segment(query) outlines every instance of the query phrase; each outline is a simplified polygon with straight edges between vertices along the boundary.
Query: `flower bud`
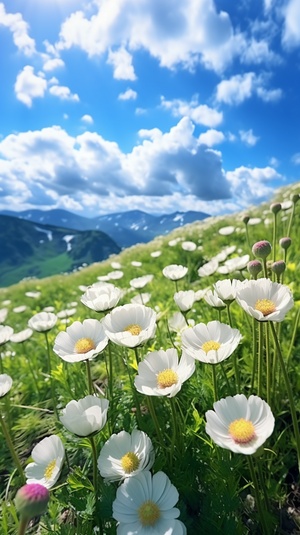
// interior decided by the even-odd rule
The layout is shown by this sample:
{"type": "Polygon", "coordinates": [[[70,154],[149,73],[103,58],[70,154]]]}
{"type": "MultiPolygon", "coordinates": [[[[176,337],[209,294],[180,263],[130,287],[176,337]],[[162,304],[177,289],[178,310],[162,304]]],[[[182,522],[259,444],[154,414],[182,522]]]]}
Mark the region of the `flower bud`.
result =
{"type": "Polygon", "coordinates": [[[297,203],[300,197],[300,196],[297,192],[297,194],[293,194],[291,198],[292,202],[295,204],[297,203]]]}
{"type": "Polygon", "coordinates": [[[248,272],[252,275],[250,276],[256,277],[262,270],[262,265],[260,261],[258,260],[253,260],[248,262],[247,267],[248,272]]]}
{"type": "Polygon", "coordinates": [[[47,507],[50,496],[48,489],[42,485],[37,483],[29,483],[21,487],[17,492],[15,498],[15,502],[16,508],[22,518],[30,520],[30,519],[43,513],[44,513],[47,507]]]}
{"type": "Polygon", "coordinates": [[[246,225],[247,225],[250,219],[250,216],[249,215],[245,215],[242,219],[243,223],[246,225]]]}
{"type": "Polygon", "coordinates": [[[280,211],[282,207],[280,203],[275,203],[271,204],[270,208],[273,213],[276,214],[280,211]]]}
{"type": "Polygon", "coordinates": [[[279,243],[282,248],[282,249],[287,250],[290,246],[292,242],[291,238],[289,237],[284,237],[279,240],[279,243]]]}
{"type": "Polygon", "coordinates": [[[284,261],[283,260],[279,260],[274,262],[271,264],[271,269],[276,275],[280,275],[285,272],[286,266],[286,265],[284,261]]]}
{"type": "Polygon", "coordinates": [[[252,252],[254,256],[259,258],[266,259],[269,254],[271,253],[272,247],[270,243],[266,240],[262,240],[260,241],[255,243],[252,248],[252,252]]]}

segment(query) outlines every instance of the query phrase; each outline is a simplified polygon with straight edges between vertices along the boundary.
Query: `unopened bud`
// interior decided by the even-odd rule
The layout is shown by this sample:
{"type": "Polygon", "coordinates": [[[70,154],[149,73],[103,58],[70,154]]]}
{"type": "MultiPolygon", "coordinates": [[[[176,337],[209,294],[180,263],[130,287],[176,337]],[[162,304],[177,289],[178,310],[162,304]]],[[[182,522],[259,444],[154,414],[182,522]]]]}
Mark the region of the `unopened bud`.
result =
{"type": "Polygon", "coordinates": [[[252,248],[252,251],[255,257],[266,259],[269,254],[271,253],[272,247],[270,243],[266,240],[262,240],[260,241],[255,243],[252,248]]]}
{"type": "Polygon", "coordinates": [[[290,246],[292,242],[291,238],[289,237],[284,237],[279,240],[279,243],[282,248],[282,249],[287,250],[290,246]]]}
{"type": "Polygon", "coordinates": [[[243,223],[246,225],[247,225],[250,219],[250,216],[249,215],[245,215],[242,219],[243,223]]]}
{"type": "Polygon", "coordinates": [[[261,262],[258,260],[251,260],[253,261],[249,261],[247,265],[247,269],[251,276],[255,277],[263,270],[261,262]]]}
{"type": "Polygon", "coordinates": [[[32,518],[40,515],[45,512],[47,507],[50,495],[48,489],[44,486],[40,484],[36,483],[28,483],[21,487],[17,492],[15,498],[15,502],[16,508],[19,513],[21,518],[30,520],[32,518]]]}
{"type": "Polygon", "coordinates": [[[300,196],[297,192],[297,194],[293,194],[291,198],[292,202],[295,204],[297,203],[300,197],[300,196]]]}
{"type": "Polygon", "coordinates": [[[271,266],[271,270],[277,275],[281,275],[285,271],[286,267],[286,265],[284,261],[283,260],[279,260],[274,262],[273,262],[271,266]]]}
{"type": "Polygon", "coordinates": [[[271,204],[270,208],[273,213],[276,214],[280,211],[282,207],[280,203],[275,203],[271,204]]]}

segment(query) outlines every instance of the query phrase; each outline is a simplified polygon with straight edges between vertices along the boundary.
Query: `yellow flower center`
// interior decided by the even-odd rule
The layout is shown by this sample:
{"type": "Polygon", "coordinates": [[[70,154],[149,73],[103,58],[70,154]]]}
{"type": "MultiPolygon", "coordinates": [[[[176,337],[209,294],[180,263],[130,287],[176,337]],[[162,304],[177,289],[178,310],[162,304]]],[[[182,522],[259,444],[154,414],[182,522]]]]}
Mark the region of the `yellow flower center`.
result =
{"type": "Polygon", "coordinates": [[[122,467],[126,474],[129,474],[138,469],[140,462],[136,454],[132,452],[127,452],[121,459],[121,463],[122,467]]]}
{"type": "Polygon", "coordinates": [[[96,349],[95,342],[90,338],[81,338],[76,342],[75,347],[75,352],[78,353],[86,353],[92,349],[96,349]]]}
{"type": "Polygon", "coordinates": [[[45,470],[44,475],[45,479],[47,480],[51,479],[54,469],[56,465],[56,460],[54,459],[48,464],[45,470]]]}
{"type": "Polygon", "coordinates": [[[243,418],[233,421],[229,426],[229,433],[233,439],[237,443],[246,444],[253,440],[255,436],[255,430],[254,426],[252,422],[243,418]]]}
{"type": "Polygon", "coordinates": [[[176,372],[175,372],[171,369],[166,369],[157,374],[157,386],[160,388],[165,388],[170,387],[178,382],[178,376],[176,372]]]}
{"type": "Polygon", "coordinates": [[[268,299],[262,299],[256,301],[254,308],[259,311],[264,315],[262,316],[267,316],[272,313],[275,312],[276,308],[276,306],[274,302],[268,299]]]}
{"type": "Polygon", "coordinates": [[[146,501],[139,507],[138,512],[138,516],[141,523],[143,527],[152,526],[156,524],[159,519],[161,515],[160,510],[156,503],[150,500],[146,501]]]}
{"type": "Polygon", "coordinates": [[[210,340],[206,342],[201,347],[203,351],[207,354],[209,351],[214,350],[218,350],[221,346],[222,345],[218,342],[213,340],[210,340]]]}
{"type": "Polygon", "coordinates": [[[131,324],[124,328],[124,331],[128,331],[129,332],[134,336],[138,336],[142,330],[142,328],[137,324],[131,324]]]}

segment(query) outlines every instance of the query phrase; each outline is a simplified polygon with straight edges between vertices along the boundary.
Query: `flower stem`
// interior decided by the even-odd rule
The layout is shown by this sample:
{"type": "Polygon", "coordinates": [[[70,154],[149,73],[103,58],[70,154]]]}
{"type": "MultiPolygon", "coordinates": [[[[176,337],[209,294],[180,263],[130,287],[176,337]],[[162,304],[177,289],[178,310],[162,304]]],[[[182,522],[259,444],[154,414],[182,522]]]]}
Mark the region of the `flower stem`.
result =
{"type": "Polygon", "coordinates": [[[88,389],[89,394],[92,395],[94,394],[94,389],[92,380],[91,369],[90,362],[88,358],[85,362],[86,362],[87,373],[87,377],[88,389]]]}
{"type": "Polygon", "coordinates": [[[259,322],[259,329],[258,350],[258,396],[262,397],[262,384],[263,364],[263,326],[262,322],[259,322]]]}
{"type": "MultiPolygon", "coordinates": [[[[239,393],[241,388],[240,385],[240,376],[238,363],[236,351],[233,354],[233,359],[235,375],[236,383],[236,389],[237,393],[239,393]]],[[[226,303],[227,312],[229,324],[232,329],[233,324],[230,309],[230,304],[232,303],[226,303]]]]}
{"type": "Polygon", "coordinates": [[[253,337],[252,342],[253,357],[252,368],[251,391],[252,392],[253,392],[255,384],[255,379],[257,368],[258,359],[257,350],[257,322],[255,318],[253,318],[253,322],[252,333],[253,337]]]}
{"type": "Polygon", "coordinates": [[[251,477],[253,483],[255,496],[255,500],[256,506],[258,510],[263,535],[269,535],[270,533],[268,525],[266,520],[264,508],[261,501],[259,489],[260,489],[257,476],[256,475],[255,469],[252,457],[249,454],[248,458],[251,477]]]}
{"type": "Polygon", "coordinates": [[[5,419],[3,415],[0,415],[0,418],[2,430],[12,457],[15,464],[17,468],[23,484],[25,483],[25,478],[23,470],[18,456],[13,445],[9,432],[5,423],[5,419]]]}
{"type": "Polygon", "coordinates": [[[47,356],[48,372],[50,380],[50,384],[52,400],[54,412],[57,420],[59,419],[55,400],[54,386],[53,383],[51,371],[51,362],[50,347],[49,343],[48,334],[49,333],[45,332],[45,336],[47,352],[47,356]]]}
{"type": "Polygon", "coordinates": [[[91,444],[93,463],[93,484],[96,497],[97,497],[98,485],[98,477],[97,466],[97,452],[94,438],[95,437],[91,436],[89,438],[91,444]]]}
{"type": "Polygon", "coordinates": [[[165,448],[165,444],[161,429],[159,423],[154,406],[153,400],[152,400],[151,396],[147,396],[147,403],[150,414],[155,426],[156,431],[160,444],[163,450],[165,448]]]}
{"type": "Polygon", "coordinates": [[[266,352],[266,391],[267,389],[266,397],[267,403],[270,404],[270,400],[271,382],[271,363],[270,358],[271,360],[270,351],[270,339],[269,322],[266,322],[265,327],[266,352]]]}
{"type": "Polygon", "coordinates": [[[18,531],[18,535],[25,535],[26,531],[29,521],[30,520],[26,517],[27,518],[22,517],[20,520],[19,528],[18,531]]]}
{"type": "Polygon", "coordinates": [[[212,375],[213,379],[214,397],[214,401],[217,401],[219,399],[218,396],[217,380],[216,373],[215,365],[213,363],[212,366],[212,375]]]}
{"type": "Polygon", "coordinates": [[[275,327],[273,323],[274,322],[270,322],[272,333],[276,347],[280,365],[288,396],[293,425],[297,451],[298,461],[298,467],[300,472],[300,434],[298,425],[297,416],[293,395],[289,379],[287,371],[281,350],[275,327]]]}

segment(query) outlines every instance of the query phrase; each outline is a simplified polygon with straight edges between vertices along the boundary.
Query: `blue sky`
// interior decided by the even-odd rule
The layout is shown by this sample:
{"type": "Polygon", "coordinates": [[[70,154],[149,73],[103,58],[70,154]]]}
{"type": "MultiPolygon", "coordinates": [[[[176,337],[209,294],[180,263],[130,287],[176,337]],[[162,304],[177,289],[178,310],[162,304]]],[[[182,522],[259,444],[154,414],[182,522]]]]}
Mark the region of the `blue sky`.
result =
{"type": "Polygon", "coordinates": [[[0,92],[0,209],[62,208],[90,217],[111,212],[139,209],[154,213],[194,210],[204,211],[212,215],[242,209],[270,198],[274,189],[299,180],[300,162],[300,0],[184,0],[12,0],[0,1],[0,66],[2,74],[0,92]]]}

